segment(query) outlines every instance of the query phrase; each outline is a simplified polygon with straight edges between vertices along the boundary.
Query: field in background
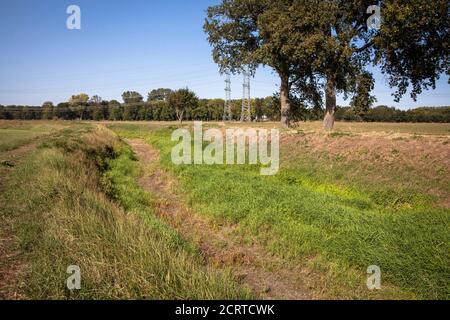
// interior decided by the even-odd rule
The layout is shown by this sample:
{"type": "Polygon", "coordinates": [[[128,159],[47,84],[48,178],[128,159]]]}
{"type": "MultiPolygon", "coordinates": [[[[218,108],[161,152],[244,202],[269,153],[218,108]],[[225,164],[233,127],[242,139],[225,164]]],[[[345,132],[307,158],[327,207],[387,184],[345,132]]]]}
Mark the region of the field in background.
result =
{"type": "Polygon", "coordinates": [[[0,152],[13,150],[23,145],[25,145],[40,137],[44,136],[61,129],[68,125],[61,122],[57,123],[41,121],[4,121],[0,120],[0,152]]]}
{"type": "MultiPolygon", "coordinates": [[[[359,133],[382,132],[394,134],[399,133],[417,134],[426,135],[450,135],[450,124],[440,123],[382,123],[360,122],[336,122],[335,127],[335,132],[352,132],[359,133]]],[[[322,122],[302,122],[298,124],[298,128],[307,131],[321,131],[322,126],[322,122]]]]}
{"type": "MultiPolygon", "coordinates": [[[[6,244],[0,251],[0,267],[1,297],[19,292],[18,297],[57,298],[232,298],[265,297],[278,288],[265,287],[250,294],[246,288],[252,281],[250,274],[237,274],[233,271],[252,268],[253,261],[243,252],[234,252],[229,260],[212,262],[204,259],[205,240],[211,250],[227,250],[228,242],[220,239],[211,243],[200,234],[186,234],[186,228],[167,217],[155,215],[158,208],[171,209],[170,205],[161,202],[156,194],[137,183],[144,174],[151,178],[159,170],[172,179],[181,206],[185,207],[219,234],[225,229],[234,244],[261,250],[262,259],[258,260],[258,269],[269,274],[278,273],[305,288],[310,298],[430,298],[447,299],[450,295],[450,233],[450,124],[337,123],[335,133],[328,134],[321,131],[319,122],[302,123],[290,130],[283,130],[281,140],[281,171],[276,177],[261,177],[256,166],[174,166],[170,160],[171,147],[170,134],[180,124],[159,122],[102,122],[122,139],[142,139],[159,152],[159,160],[147,168],[137,161],[130,148],[109,130],[96,128],[98,124],[93,122],[15,122],[1,121],[0,126],[0,208],[1,232],[6,244]],[[75,296],[63,288],[67,265],[78,263],[84,269],[85,290],[75,296]],[[383,289],[377,292],[368,291],[365,285],[367,266],[377,264],[383,271],[383,289]]],[[[205,127],[249,126],[245,124],[205,123],[205,127]]],[[[278,123],[260,123],[253,127],[278,127],[278,123]]]]}
{"type": "MultiPolygon", "coordinates": [[[[441,135],[450,136],[450,124],[446,123],[388,123],[346,122],[335,122],[335,132],[360,133],[365,133],[378,132],[394,134],[400,134],[404,133],[409,134],[432,135],[441,135]]],[[[128,124],[133,125],[145,125],[149,128],[153,128],[153,129],[172,126],[178,126],[180,122],[161,122],[153,121],[149,122],[143,121],[142,122],[130,121],[115,122],[111,121],[101,121],[102,124],[112,125],[120,123],[122,125],[128,124]]],[[[311,122],[300,122],[295,124],[292,130],[299,130],[313,132],[322,132],[322,121],[313,121],[311,122]]],[[[251,124],[252,127],[267,128],[280,128],[279,122],[261,122],[251,124]]],[[[232,122],[227,124],[234,127],[248,127],[247,123],[232,122]]],[[[205,122],[203,126],[223,126],[223,122],[205,122]]],[[[191,125],[194,123],[193,122],[184,122],[185,125],[191,125]]]]}

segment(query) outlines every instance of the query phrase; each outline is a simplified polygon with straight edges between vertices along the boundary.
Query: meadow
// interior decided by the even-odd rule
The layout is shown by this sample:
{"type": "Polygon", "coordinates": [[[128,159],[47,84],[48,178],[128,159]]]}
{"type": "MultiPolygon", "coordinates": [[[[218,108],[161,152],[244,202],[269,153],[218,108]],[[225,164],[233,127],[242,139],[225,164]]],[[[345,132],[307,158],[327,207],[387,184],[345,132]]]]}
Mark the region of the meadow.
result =
{"type": "MultiPolygon", "coordinates": [[[[141,299],[272,299],[448,299],[450,295],[450,147],[450,126],[445,124],[404,124],[338,123],[332,134],[321,132],[319,123],[303,123],[281,134],[281,168],[277,175],[270,177],[259,176],[259,166],[193,165],[175,166],[171,160],[171,132],[180,126],[176,123],[154,122],[50,122],[0,122],[0,130],[7,134],[0,154],[2,182],[0,195],[3,246],[1,250],[0,279],[2,297],[68,299],[136,298],[141,299]],[[72,292],[65,289],[66,267],[75,264],[83,270],[81,291],[72,292]],[[370,264],[380,266],[382,273],[382,289],[371,291],[366,287],[367,268],[370,264]]],[[[279,127],[274,123],[250,124],[255,127],[279,127]]],[[[228,127],[241,127],[249,124],[227,123],[228,127]]],[[[222,123],[207,123],[211,127],[224,128],[222,123]]]]}

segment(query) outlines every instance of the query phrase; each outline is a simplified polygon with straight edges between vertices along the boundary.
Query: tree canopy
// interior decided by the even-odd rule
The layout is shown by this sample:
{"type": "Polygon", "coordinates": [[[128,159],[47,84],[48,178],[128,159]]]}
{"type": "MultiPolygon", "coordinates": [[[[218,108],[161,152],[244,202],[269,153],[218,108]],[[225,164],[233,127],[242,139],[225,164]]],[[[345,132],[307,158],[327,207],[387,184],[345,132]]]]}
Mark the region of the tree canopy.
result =
{"type": "Polygon", "coordinates": [[[311,102],[314,107],[321,106],[320,90],[325,89],[326,114],[324,123],[325,129],[332,129],[336,110],[336,93],[343,93],[345,97],[353,95],[353,104],[367,107],[373,99],[369,94],[374,85],[367,67],[378,63],[389,78],[391,86],[397,89],[395,96],[399,99],[411,85],[413,99],[424,88],[433,87],[443,71],[449,73],[448,48],[448,19],[449,5],[447,0],[426,1],[380,0],[382,19],[381,30],[372,30],[367,23],[373,13],[369,10],[374,4],[372,0],[224,0],[218,5],[209,7],[204,27],[212,48],[213,58],[223,72],[241,72],[248,67],[253,73],[259,64],[270,66],[277,72],[281,79],[280,94],[281,119],[283,126],[288,126],[291,115],[291,101],[294,95],[302,99],[304,106],[311,102]]]}
{"type": "Polygon", "coordinates": [[[198,99],[195,93],[186,88],[187,89],[180,89],[171,93],[168,98],[169,105],[173,107],[176,111],[176,115],[179,121],[182,122],[185,114],[190,111],[194,109],[198,106],[198,99]]]}

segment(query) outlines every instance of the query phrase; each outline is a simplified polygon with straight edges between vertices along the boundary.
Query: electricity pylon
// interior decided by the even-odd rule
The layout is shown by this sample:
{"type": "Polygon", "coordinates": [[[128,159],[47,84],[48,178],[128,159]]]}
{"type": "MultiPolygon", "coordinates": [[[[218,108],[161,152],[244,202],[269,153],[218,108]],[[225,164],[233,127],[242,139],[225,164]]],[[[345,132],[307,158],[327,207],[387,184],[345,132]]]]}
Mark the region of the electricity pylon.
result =
{"type": "Polygon", "coordinates": [[[251,122],[251,105],[250,84],[250,73],[248,70],[243,72],[243,93],[242,102],[241,115],[240,122],[247,121],[251,122]]]}
{"type": "Polygon", "coordinates": [[[230,121],[232,120],[231,107],[230,105],[231,101],[231,85],[230,74],[227,73],[226,76],[225,85],[226,83],[225,92],[225,99],[224,108],[223,121],[230,121]]]}

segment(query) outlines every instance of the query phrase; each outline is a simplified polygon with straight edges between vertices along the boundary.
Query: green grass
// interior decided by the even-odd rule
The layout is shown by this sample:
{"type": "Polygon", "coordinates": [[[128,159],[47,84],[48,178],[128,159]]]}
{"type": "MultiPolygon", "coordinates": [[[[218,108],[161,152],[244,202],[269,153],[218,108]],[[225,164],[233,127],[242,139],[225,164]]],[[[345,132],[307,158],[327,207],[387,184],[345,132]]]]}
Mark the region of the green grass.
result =
{"type": "MultiPolygon", "coordinates": [[[[444,135],[448,136],[450,132],[450,123],[410,123],[362,122],[350,122],[336,121],[334,131],[341,133],[361,133],[379,133],[402,134],[409,134],[428,135],[432,136],[439,135],[444,135]]],[[[108,122],[108,125],[119,129],[125,126],[135,127],[150,129],[159,129],[170,126],[178,126],[180,122],[166,122],[145,121],[141,122],[108,122]]],[[[307,132],[314,132],[323,131],[323,121],[309,121],[307,122],[300,122],[295,124],[295,130],[301,130],[307,132]]],[[[279,122],[262,122],[257,124],[258,127],[267,128],[281,128],[279,122]]],[[[204,127],[211,126],[217,127],[222,125],[222,122],[205,122],[204,127]]],[[[226,123],[234,127],[245,127],[249,124],[236,122],[226,123]]],[[[183,125],[192,125],[192,121],[185,121],[183,125]]]]}
{"type": "Polygon", "coordinates": [[[180,193],[184,194],[186,202],[196,211],[218,222],[227,221],[237,224],[242,234],[248,242],[256,241],[291,265],[306,264],[320,274],[316,290],[325,290],[324,297],[345,298],[367,298],[372,296],[365,287],[366,270],[369,265],[377,265],[381,267],[383,279],[383,288],[377,297],[393,298],[446,299],[450,298],[450,219],[449,210],[432,207],[427,201],[404,195],[405,199],[396,199],[401,192],[392,196],[388,192],[377,195],[360,192],[357,188],[333,184],[332,180],[314,179],[314,174],[307,173],[294,166],[283,167],[276,177],[261,177],[256,166],[174,166],[169,158],[173,144],[170,140],[170,130],[148,131],[145,127],[123,128],[116,126],[115,130],[122,137],[141,137],[161,151],[161,165],[175,174],[180,180],[180,193]]]}
{"type": "MultiPolygon", "coordinates": [[[[173,166],[170,157],[171,147],[170,134],[177,124],[165,123],[114,123],[109,126],[122,137],[143,138],[161,151],[161,166],[177,177],[183,201],[197,212],[219,225],[224,221],[236,224],[242,240],[250,245],[256,243],[281,259],[284,268],[300,266],[311,270],[313,298],[389,298],[450,299],[450,211],[437,205],[436,197],[427,193],[430,188],[438,189],[444,197],[449,191],[447,166],[432,159],[424,159],[437,174],[432,178],[420,172],[421,166],[414,164],[404,168],[401,160],[389,165],[377,157],[377,151],[364,155],[367,163],[341,156],[309,151],[314,145],[288,145],[282,148],[282,166],[278,175],[271,177],[261,177],[257,166],[173,166]],[[370,293],[365,286],[367,267],[373,264],[380,266],[382,271],[382,290],[370,293]]],[[[0,122],[0,151],[12,150],[46,135],[45,142],[32,154],[16,164],[9,178],[2,181],[0,197],[0,224],[13,220],[20,251],[24,252],[25,274],[18,280],[28,298],[47,299],[239,299],[252,297],[236,283],[230,273],[216,270],[206,264],[196,247],[182,239],[177,232],[154,216],[155,199],[136,183],[141,170],[129,147],[108,130],[95,128],[93,124],[73,124],[54,122],[0,122]],[[65,287],[66,267],[73,264],[81,266],[82,290],[70,293],[65,287]]],[[[448,135],[448,124],[365,124],[337,123],[337,132],[328,136],[336,142],[348,139],[357,139],[371,131],[395,133],[392,141],[400,143],[428,143],[426,135],[448,135]]],[[[396,144],[387,155],[400,160],[407,155],[396,144]]],[[[301,135],[307,138],[319,123],[305,123],[301,135]]],[[[265,127],[278,126],[266,122],[265,127]]],[[[267,268],[271,268],[271,261],[267,261],[267,268]]],[[[221,126],[212,122],[209,126],[221,126]]]]}
{"type": "MultiPolygon", "coordinates": [[[[391,133],[431,135],[448,135],[450,131],[450,124],[446,123],[387,123],[379,122],[375,123],[357,122],[344,122],[340,121],[335,123],[335,131],[338,132],[366,133],[371,132],[384,132],[391,133]]],[[[322,121],[317,121],[315,122],[300,122],[298,125],[299,128],[307,131],[319,131],[322,127],[322,121]]]]}
{"type": "Polygon", "coordinates": [[[214,270],[207,266],[195,249],[180,238],[175,231],[162,223],[153,216],[152,199],[140,189],[136,183],[137,166],[129,149],[121,144],[111,132],[102,128],[92,131],[86,127],[74,128],[63,131],[57,137],[50,139],[16,168],[0,196],[0,220],[14,220],[14,229],[19,241],[19,249],[25,253],[25,272],[20,281],[27,297],[36,299],[243,299],[251,297],[249,293],[238,286],[227,272],[214,270]],[[69,265],[78,265],[81,269],[81,290],[71,292],[64,287],[68,275],[65,271],[69,265]]]}
{"type": "Polygon", "coordinates": [[[0,152],[4,152],[16,149],[33,141],[40,137],[49,135],[69,125],[57,122],[51,123],[52,122],[28,121],[0,121],[0,152]]]}

